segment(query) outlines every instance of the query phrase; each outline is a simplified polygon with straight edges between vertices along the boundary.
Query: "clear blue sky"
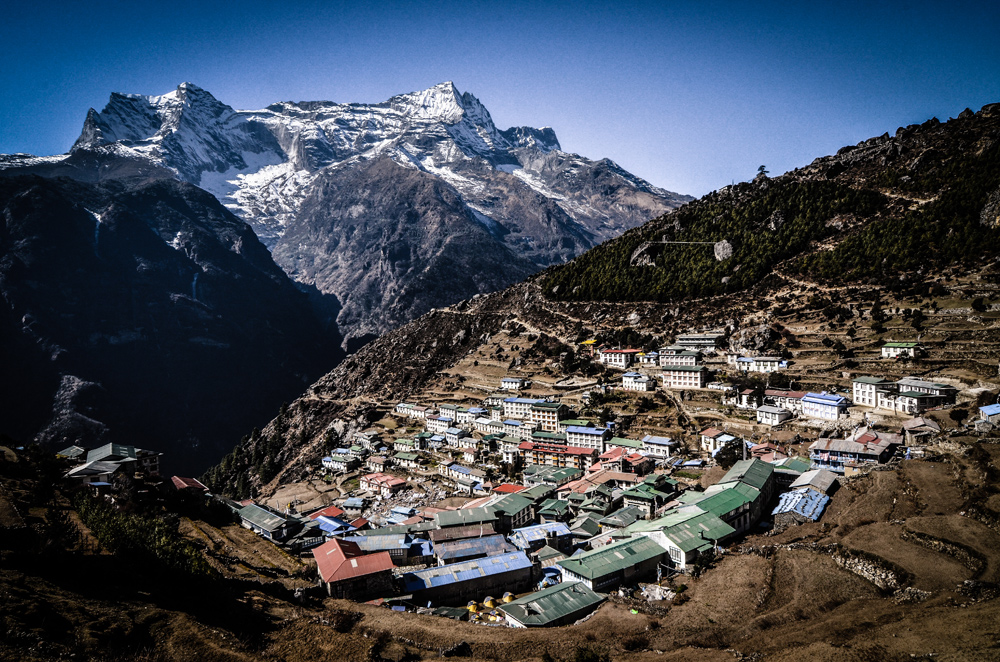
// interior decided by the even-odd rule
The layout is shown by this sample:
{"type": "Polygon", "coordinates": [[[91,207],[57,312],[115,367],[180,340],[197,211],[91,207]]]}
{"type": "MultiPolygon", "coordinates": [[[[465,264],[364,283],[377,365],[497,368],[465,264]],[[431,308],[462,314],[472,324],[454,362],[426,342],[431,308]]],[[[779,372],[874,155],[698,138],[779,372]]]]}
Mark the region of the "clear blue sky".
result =
{"type": "Polygon", "coordinates": [[[680,192],[700,195],[734,181],[749,179],[762,163],[774,174],[805,164],[844,145],[935,116],[942,120],[1000,99],[1000,2],[829,3],[789,2],[525,3],[308,1],[174,2],[91,2],[8,2],[0,28],[0,152],[63,153],[77,137],[88,107],[103,108],[111,91],[162,94],[189,80],[237,109],[259,108],[279,100],[379,101],[448,80],[481,98],[501,128],[514,125],[553,126],[564,148],[593,158],[608,157],[655,184],[680,192]]]}

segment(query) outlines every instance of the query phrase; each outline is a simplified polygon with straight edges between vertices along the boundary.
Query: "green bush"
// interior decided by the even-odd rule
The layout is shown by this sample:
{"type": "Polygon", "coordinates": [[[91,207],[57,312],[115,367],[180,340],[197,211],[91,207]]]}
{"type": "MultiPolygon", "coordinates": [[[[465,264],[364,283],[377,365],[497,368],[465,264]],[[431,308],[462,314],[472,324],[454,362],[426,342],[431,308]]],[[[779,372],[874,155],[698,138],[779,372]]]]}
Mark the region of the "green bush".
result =
{"type": "Polygon", "coordinates": [[[160,518],[120,512],[103,500],[86,494],[81,494],[75,500],[74,505],[81,519],[105,549],[117,556],[152,566],[161,570],[198,579],[215,579],[217,574],[197,550],[173,528],[160,518]]]}

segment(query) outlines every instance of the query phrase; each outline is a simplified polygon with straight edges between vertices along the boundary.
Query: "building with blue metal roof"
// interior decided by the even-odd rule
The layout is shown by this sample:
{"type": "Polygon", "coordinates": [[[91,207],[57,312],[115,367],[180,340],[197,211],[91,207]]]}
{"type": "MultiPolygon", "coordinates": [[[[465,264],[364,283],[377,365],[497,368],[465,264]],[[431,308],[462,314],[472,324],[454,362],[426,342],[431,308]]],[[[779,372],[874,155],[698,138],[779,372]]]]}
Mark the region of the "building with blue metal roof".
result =
{"type": "Polygon", "coordinates": [[[802,417],[826,420],[838,420],[840,416],[846,412],[849,402],[845,397],[825,392],[815,393],[809,392],[802,399],[802,417]]]}
{"type": "Polygon", "coordinates": [[[557,549],[564,549],[572,544],[573,535],[569,527],[564,522],[549,522],[515,529],[510,536],[510,540],[517,548],[530,553],[538,550],[547,545],[557,549]]]}
{"type": "Polygon", "coordinates": [[[442,566],[516,551],[516,547],[509,542],[500,533],[476,538],[467,538],[437,543],[434,547],[434,553],[438,560],[438,564],[442,566]]]}
{"type": "Polygon", "coordinates": [[[512,552],[503,554],[406,573],[402,578],[405,593],[411,594],[414,602],[450,605],[463,605],[470,600],[480,601],[490,594],[496,595],[505,592],[520,593],[531,587],[534,579],[534,565],[524,552],[512,552]]]}
{"type": "Polygon", "coordinates": [[[772,511],[775,529],[781,530],[791,525],[811,521],[817,521],[822,514],[830,500],[829,496],[813,488],[801,488],[780,494],[778,506],[772,511]]]}
{"type": "Polygon", "coordinates": [[[981,407],[979,409],[981,418],[984,420],[994,424],[1000,424],[1000,403],[981,407]]]}

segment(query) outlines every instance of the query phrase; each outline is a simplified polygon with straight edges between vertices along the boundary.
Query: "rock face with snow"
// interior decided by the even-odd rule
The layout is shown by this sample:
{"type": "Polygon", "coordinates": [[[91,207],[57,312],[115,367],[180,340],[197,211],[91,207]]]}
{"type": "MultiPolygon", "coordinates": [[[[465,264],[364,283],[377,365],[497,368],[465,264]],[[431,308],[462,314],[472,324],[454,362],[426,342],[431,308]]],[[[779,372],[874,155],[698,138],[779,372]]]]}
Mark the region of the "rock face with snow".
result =
{"type": "Polygon", "coordinates": [[[97,184],[8,173],[0,177],[0,334],[0,360],[7,378],[0,381],[0,431],[26,442],[32,439],[59,448],[76,443],[92,446],[111,440],[167,452],[167,467],[188,473],[199,473],[255,425],[265,422],[269,411],[298,395],[304,386],[340,359],[304,295],[277,265],[249,227],[201,189],[169,178],[131,185],[119,181],[97,184]]]}
{"type": "Polygon", "coordinates": [[[207,190],[250,224],[280,265],[299,282],[314,288],[346,337],[379,334],[432,308],[512,284],[531,272],[572,258],[593,246],[690,199],[655,187],[606,160],[595,161],[563,151],[552,128],[516,127],[500,131],[479,99],[447,83],[375,104],[345,104],[329,102],[281,102],[256,111],[236,111],[198,87],[186,83],[162,97],[114,94],[103,111],[90,111],[69,159],[104,155],[168,169],[178,177],[207,190]]]}

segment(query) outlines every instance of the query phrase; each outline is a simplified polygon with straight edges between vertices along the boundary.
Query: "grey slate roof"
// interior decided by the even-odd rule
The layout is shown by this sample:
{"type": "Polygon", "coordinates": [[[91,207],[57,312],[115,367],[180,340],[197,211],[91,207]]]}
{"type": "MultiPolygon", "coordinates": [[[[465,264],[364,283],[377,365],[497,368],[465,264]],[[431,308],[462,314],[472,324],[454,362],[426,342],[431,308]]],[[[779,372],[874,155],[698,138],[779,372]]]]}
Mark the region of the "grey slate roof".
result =
{"type": "Polygon", "coordinates": [[[286,524],[287,520],[283,517],[259,506],[255,504],[251,504],[240,509],[239,514],[241,518],[262,529],[268,531],[276,531],[286,524]]]}

